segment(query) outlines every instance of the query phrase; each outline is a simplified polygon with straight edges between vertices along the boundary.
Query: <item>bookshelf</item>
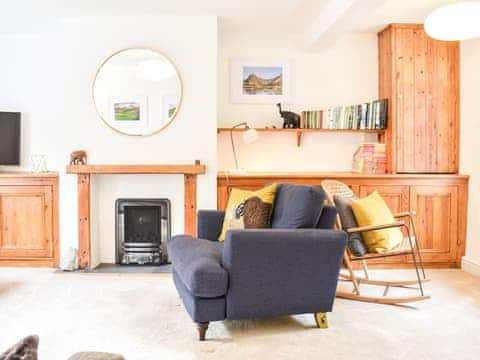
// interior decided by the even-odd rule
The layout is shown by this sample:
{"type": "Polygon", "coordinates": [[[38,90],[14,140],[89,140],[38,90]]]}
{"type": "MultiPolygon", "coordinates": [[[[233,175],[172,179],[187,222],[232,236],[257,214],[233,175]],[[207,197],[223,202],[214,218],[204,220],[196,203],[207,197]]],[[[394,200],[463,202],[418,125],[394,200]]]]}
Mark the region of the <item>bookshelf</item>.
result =
{"type": "MultiPolygon", "coordinates": [[[[256,128],[255,130],[259,132],[282,133],[290,133],[296,135],[297,143],[297,147],[301,146],[301,141],[303,133],[355,133],[360,134],[362,133],[377,134],[379,142],[383,142],[383,137],[386,129],[326,129],[298,128],[294,129],[274,128],[256,128]]],[[[217,131],[218,134],[225,132],[228,133],[232,130],[229,128],[218,128],[217,131]]],[[[247,130],[242,128],[233,129],[233,132],[241,132],[247,130]]]]}

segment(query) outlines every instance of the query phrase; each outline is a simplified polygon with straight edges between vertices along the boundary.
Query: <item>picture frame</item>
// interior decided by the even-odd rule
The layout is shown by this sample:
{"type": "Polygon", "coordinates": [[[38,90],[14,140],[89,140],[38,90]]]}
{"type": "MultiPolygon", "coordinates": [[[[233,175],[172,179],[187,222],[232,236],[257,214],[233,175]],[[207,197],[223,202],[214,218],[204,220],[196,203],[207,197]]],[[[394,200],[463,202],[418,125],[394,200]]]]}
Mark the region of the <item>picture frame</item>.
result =
{"type": "Polygon", "coordinates": [[[109,113],[110,113],[109,120],[112,125],[114,124],[116,128],[129,134],[134,135],[143,135],[148,128],[148,104],[147,97],[139,95],[137,96],[114,96],[110,98],[109,113]]]}
{"type": "Polygon", "coordinates": [[[178,95],[174,94],[167,94],[162,96],[162,118],[164,122],[168,122],[170,118],[172,118],[177,111],[178,109],[179,99],[178,95]]]}
{"type": "Polygon", "coordinates": [[[292,103],[292,66],[290,60],[282,59],[273,60],[271,59],[241,59],[239,58],[230,60],[230,95],[232,103],[272,104],[277,103],[292,103]]]}

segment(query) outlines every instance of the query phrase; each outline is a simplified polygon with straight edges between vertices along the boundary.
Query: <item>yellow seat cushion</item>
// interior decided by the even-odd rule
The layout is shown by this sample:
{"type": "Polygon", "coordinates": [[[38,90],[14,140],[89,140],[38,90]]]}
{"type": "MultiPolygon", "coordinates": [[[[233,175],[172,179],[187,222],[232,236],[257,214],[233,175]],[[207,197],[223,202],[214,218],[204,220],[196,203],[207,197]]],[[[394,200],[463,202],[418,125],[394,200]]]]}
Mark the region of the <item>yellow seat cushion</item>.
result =
{"type": "Polygon", "coordinates": [[[227,231],[231,229],[259,228],[266,227],[270,227],[271,217],[277,188],[277,184],[274,183],[257,191],[253,191],[237,189],[232,189],[229,198],[221,233],[219,237],[219,241],[224,241],[227,231]]]}
{"type": "MultiPolygon", "coordinates": [[[[359,227],[381,225],[395,222],[393,215],[384,200],[376,190],[375,192],[366,197],[361,199],[352,200],[352,209],[358,225],[359,227]]],[[[403,234],[399,228],[389,228],[391,229],[386,229],[363,232],[361,235],[370,253],[380,253],[397,247],[403,240],[403,234]]]]}

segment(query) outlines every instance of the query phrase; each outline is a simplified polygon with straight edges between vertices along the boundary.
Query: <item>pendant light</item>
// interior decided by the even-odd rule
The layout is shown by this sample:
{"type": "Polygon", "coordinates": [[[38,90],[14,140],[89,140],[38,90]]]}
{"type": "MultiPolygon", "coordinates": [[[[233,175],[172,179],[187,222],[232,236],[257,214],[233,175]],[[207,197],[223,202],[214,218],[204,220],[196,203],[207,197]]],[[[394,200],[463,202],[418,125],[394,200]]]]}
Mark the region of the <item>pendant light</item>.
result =
{"type": "Polygon", "coordinates": [[[477,37],[480,37],[480,1],[459,1],[433,10],[426,18],[424,26],[426,33],[431,37],[438,40],[451,41],[465,40],[477,37]]]}

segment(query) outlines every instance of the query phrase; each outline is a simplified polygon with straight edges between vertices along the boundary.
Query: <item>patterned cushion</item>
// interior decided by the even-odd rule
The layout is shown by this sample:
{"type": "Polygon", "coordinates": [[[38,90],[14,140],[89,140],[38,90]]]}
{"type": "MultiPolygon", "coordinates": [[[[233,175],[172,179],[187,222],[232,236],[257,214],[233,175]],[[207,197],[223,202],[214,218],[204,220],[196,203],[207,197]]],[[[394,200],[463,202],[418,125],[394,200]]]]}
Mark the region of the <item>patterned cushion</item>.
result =
{"type": "Polygon", "coordinates": [[[271,216],[277,188],[277,184],[272,184],[254,192],[246,190],[232,189],[228,202],[221,233],[219,237],[219,241],[224,241],[227,231],[231,229],[260,228],[266,228],[270,227],[271,216]]]}
{"type": "Polygon", "coordinates": [[[39,339],[37,335],[33,335],[25,338],[10,348],[2,354],[0,354],[0,360],[37,360],[38,358],[37,352],[38,348],[39,339]]]}

